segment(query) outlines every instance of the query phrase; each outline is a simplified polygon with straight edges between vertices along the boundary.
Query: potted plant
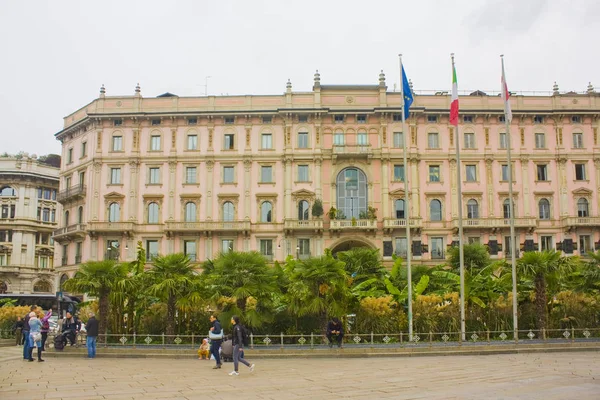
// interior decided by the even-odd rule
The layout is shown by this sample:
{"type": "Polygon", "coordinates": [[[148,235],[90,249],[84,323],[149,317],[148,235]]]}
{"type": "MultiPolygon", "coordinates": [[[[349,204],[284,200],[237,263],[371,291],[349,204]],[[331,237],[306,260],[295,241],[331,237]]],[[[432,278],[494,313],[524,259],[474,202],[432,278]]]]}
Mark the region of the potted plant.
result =
{"type": "Polygon", "coordinates": [[[377,208],[370,206],[368,208],[367,214],[367,218],[371,220],[376,220],[377,218],[377,208]]]}
{"type": "Polygon", "coordinates": [[[321,199],[316,199],[313,204],[312,207],[312,216],[316,218],[318,218],[322,217],[324,212],[322,203],[321,199]]]}
{"type": "Polygon", "coordinates": [[[351,221],[352,225],[352,226],[356,226],[357,225],[357,221],[355,217],[352,217],[351,221]]]}
{"type": "Polygon", "coordinates": [[[327,214],[328,217],[333,220],[334,219],[336,219],[338,215],[338,211],[335,207],[331,207],[327,214]]]}

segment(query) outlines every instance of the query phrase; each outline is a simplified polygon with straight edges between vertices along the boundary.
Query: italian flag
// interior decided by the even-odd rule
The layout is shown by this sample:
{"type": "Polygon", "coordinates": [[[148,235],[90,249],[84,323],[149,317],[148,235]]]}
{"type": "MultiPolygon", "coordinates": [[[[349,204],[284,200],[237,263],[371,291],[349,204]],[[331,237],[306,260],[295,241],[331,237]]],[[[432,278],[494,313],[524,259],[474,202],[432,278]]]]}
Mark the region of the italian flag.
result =
{"type": "Polygon", "coordinates": [[[457,83],[457,78],[456,71],[454,63],[454,60],[452,60],[452,69],[453,73],[452,84],[452,100],[450,110],[450,125],[458,126],[459,106],[458,96],[457,83]]]}

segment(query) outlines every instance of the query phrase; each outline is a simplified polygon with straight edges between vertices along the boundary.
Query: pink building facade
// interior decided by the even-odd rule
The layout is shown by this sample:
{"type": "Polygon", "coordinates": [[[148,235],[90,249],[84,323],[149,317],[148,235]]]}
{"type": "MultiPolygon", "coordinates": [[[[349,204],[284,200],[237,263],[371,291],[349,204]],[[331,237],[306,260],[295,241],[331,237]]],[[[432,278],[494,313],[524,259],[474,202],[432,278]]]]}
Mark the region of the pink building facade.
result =
{"type": "MultiPolygon", "coordinates": [[[[445,93],[415,96],[405,133],[401,124],[401,94],[388,91],[383,73],[377,85],[322,86],[317,72],[312,92],[294,92],[289,82],[283,95],[182,97],[167,94],[154,98],[143,98],[138,86],[133,96],[107,96],[102,88],[100,97],[65,118],[65,128],[55,135],[63,145],[63,164],[60,174],[61,227],[53,233],[67,279],[81,261],[109,258],[132,260],[140,240],[150,261],[152,255],[183,251],[199,263],[227,250],[258,250],[269,260],[282,260],[289,255],[301,258],[321,255],[327,247],[335,252],[360,245],[380,249],[385,260],[390,262],[392,253],[406,254],[405,223],[410,223],[415,263],[438,264],[446,257],[447,248],[457,241],[458,211],[456,188],[462,185],[465,239],[488,245],[492,257],[502,258],[510,254],[508,216],[507,141],[501,97],[478,92],[460,98],[461,122],[458,133],[448,124],[450,97],[445,93]],[[410,178],[410,213],[404,209],[404,173],[410,178]],[[318,217],[311,214],[316,199],[321,199],[325,215],[318,217]],[[407,140],[409,165],[403,166],[403,140],[407,140]],[[454,158],[456,144],[461,146],[461,164],[454,158]],[[456,182],[456,168],[462,168],[463,182],[456,182]],[[338,210],[336,219],[327,215],[331,208],[338,210]]],[[[513,159],[513,180],[518,251],[556,249],[572,255],[583,255],[600,246],[600,148],[598,136],[600,97],[591,90],[585,94],[562,94],[512,97],[513,120],[510,129],[513,159]]]]}

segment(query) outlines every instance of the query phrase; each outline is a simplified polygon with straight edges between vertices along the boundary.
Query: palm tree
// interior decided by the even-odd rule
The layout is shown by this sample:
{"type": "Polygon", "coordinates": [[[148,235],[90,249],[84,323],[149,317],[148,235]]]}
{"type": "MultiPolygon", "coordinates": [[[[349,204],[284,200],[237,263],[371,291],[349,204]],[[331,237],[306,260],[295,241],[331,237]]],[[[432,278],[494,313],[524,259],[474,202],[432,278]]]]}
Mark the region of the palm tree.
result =
{"type": "MultiPolygon", "coordinates": [[[[464,255],[464,261],[465,269],[471,270],[472,274],[474,269],[482,269],[486,267],[490,264],[490,257],[488,251],[484,245],[477,243],[463,245],[464,255]]],[[[459,246],[453,246],[449,251],[449,258],[448,263],[458,274],[460,265],[459,254],[459,246]]]]}
{"type": "Polygon", "coordinates": [[[189,258],[181,252],[167,255],[154,257],[153,261],[154,267],[145,273],[149,282],[148,291],[150,294],[157,297],[167,305],[167,310],[166,333],[170,336],[174,335],[175,316],[177,303],[178,299],[182,299],[189,295],[195,285],[197,280],[197,276],[189,258]]]}
{"type": "Polygon", "coordinates": [[[271,320],[272,315],[271,308],[275,296],[279,290],[277,283],[278,276],[278,270],[269,268],[263,255],[255,251],[247,252],[230,251],[219,255],[215,260],[205,262],[202,279],[213,303],[218,303],[224,298],[232,299],[233,303],[227,303],[222,311],[222,319],[226,324],[230,316],[234,314],[240,314],[248,326],[256,328],[271,320]]]}
{"type": "Polygon", "coordinates": [[[64,285],[65,289],[72,292],[81,293],[86,293],[99,299],[99,332],[103,333],[106,332],[109,310],[109,298],[112,292],[125,289],[128,285],[127,275],[128,269],[126,265],[117,263],[113,260],[107,260],[103,261],[90,261],[81,265],[74,277],[66,281],[64,285]]]}
{"type": "Polygon", "coordinates": [[[528,279],[532,279],[534,283],[535,303],[538,329],[547,329],[547,305],[548,301],[547,288],[549,279],[555,279],[560,281],[559,277],[564,276],[574,268],[574,261],[569,257],[562,257],[561,252],[553,251],[533,252],[525,252],[522,258],[517,261],[518,273],[520,278],[528,279]]]}

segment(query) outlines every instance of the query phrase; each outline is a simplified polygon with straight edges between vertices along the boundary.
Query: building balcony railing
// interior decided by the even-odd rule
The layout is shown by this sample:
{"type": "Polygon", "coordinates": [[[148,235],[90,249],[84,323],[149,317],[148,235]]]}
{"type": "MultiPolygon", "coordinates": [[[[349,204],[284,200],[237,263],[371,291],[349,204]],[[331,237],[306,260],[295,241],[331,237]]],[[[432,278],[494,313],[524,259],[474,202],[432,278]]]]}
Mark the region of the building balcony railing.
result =
{"type": "Polygon", "coordinates": [[[80,184],[81,185],[76,185],[59,192],[57,195],[57,201],[62,204],[63,204],[69,201],[84,198],[86,194],[86,185],[80,184]]]}
{"type": "Polygon", "coordinates": [[[64,227],[54,230],[53,235],[54,240],[61,242],[67,242],[72,240],[76,238],[83,238],[87,235],[86,228],[86,224],[75,224],[64,227]]]}
{"type": "Polygon", "coordinates": [[[251,224],[250,221],[237,220],[239,221],[204,221],[206,231],[214,231],[219,232],[232,231],[249,232],[251,224]]]}
{"type": "MultiPolygon", "coordinates": [[[[537,227],[537,218],[529,217],[514,217],[514,223],[515,227],[522,228],[532,228],[537,227]]],[[[510,228],[510,218],[499,218],[495,220],[495,227],[503,227],[510,228]]]]}
{"type": "MultiPolygon", "coordinates": [[[[463,228],[489,228],[493,229],[500,228],[510,228],[510,218],[463,218],[463,228]]],[[[517,217],[514,219],[516,228],[533,228],[537,227],[537,219],[532,217],[517,217]]],[[[453,219],[452,224],[453,228],[458,228],[459,223],[459,219],[453,219]]]]}
{"type": "Polygon", "coordinates": [[[68,264],[68,258],[66,257],[62,257],[61,262],[61,266],[67,266],[68,264]]]}
{"type": "Polygon", "coordinates": [[[333,145],[333,154],[339,157],[354,157],[361,156],[365,157],[372,156],[373,152],[371,145],[364,145],[352,144],[350,145],[346,144],[344,145],[333,145]]]}
{"type": "Polygon", "coordinates": [[[330,229],[335,230],[349,230],[353,229],[366,230],[377,230],[377,220],[362,219],[354,220],[347,219],[349,220],[331,220],[330,225],[330,229]]]}
{"type": "Polygon", "coordinates": [[[562,219],[562,224],[567,227],[586,226],[600,226],[600,217],[567,217],[562,219]]]}
{"type": "Polygon", "coordinates": [[[126,235],[130,235],[134,228],[135,224],[132,222],[90,222],[87,224],[88,230],[91,234],[104,233],[120,233],[126,235]]]}
{"type": "Polygon", "coordinates": [[[170,221],[166,223],[165,231],[174,232],[203,232],[206,228],[204,222],[200,222],[196,221],[192,222],[176,222],[170,221]]]}
{"type": "Polygon", "coordinates": [[[80,255],[76,255],[75,258],[75,264],[80,264],[82,260],[82,256],[80,255]]]}
{"type": "MultiPolygon", "coordinates": [[[[384,219],[384,229],[397,229],[406,227],[407,219],[384,219]]],[[[419,218],[411,218],[409,224],[410,222],[410,228],[422,228],[422,220],[419,218]]]]}
{"type": "Polygon", "coordinates": [[[284,223],[284,228],[287,230],[308,230],[321,231],[323,228],[323,219],[296,220],[298,219],[286,219],[284,223]]]}

